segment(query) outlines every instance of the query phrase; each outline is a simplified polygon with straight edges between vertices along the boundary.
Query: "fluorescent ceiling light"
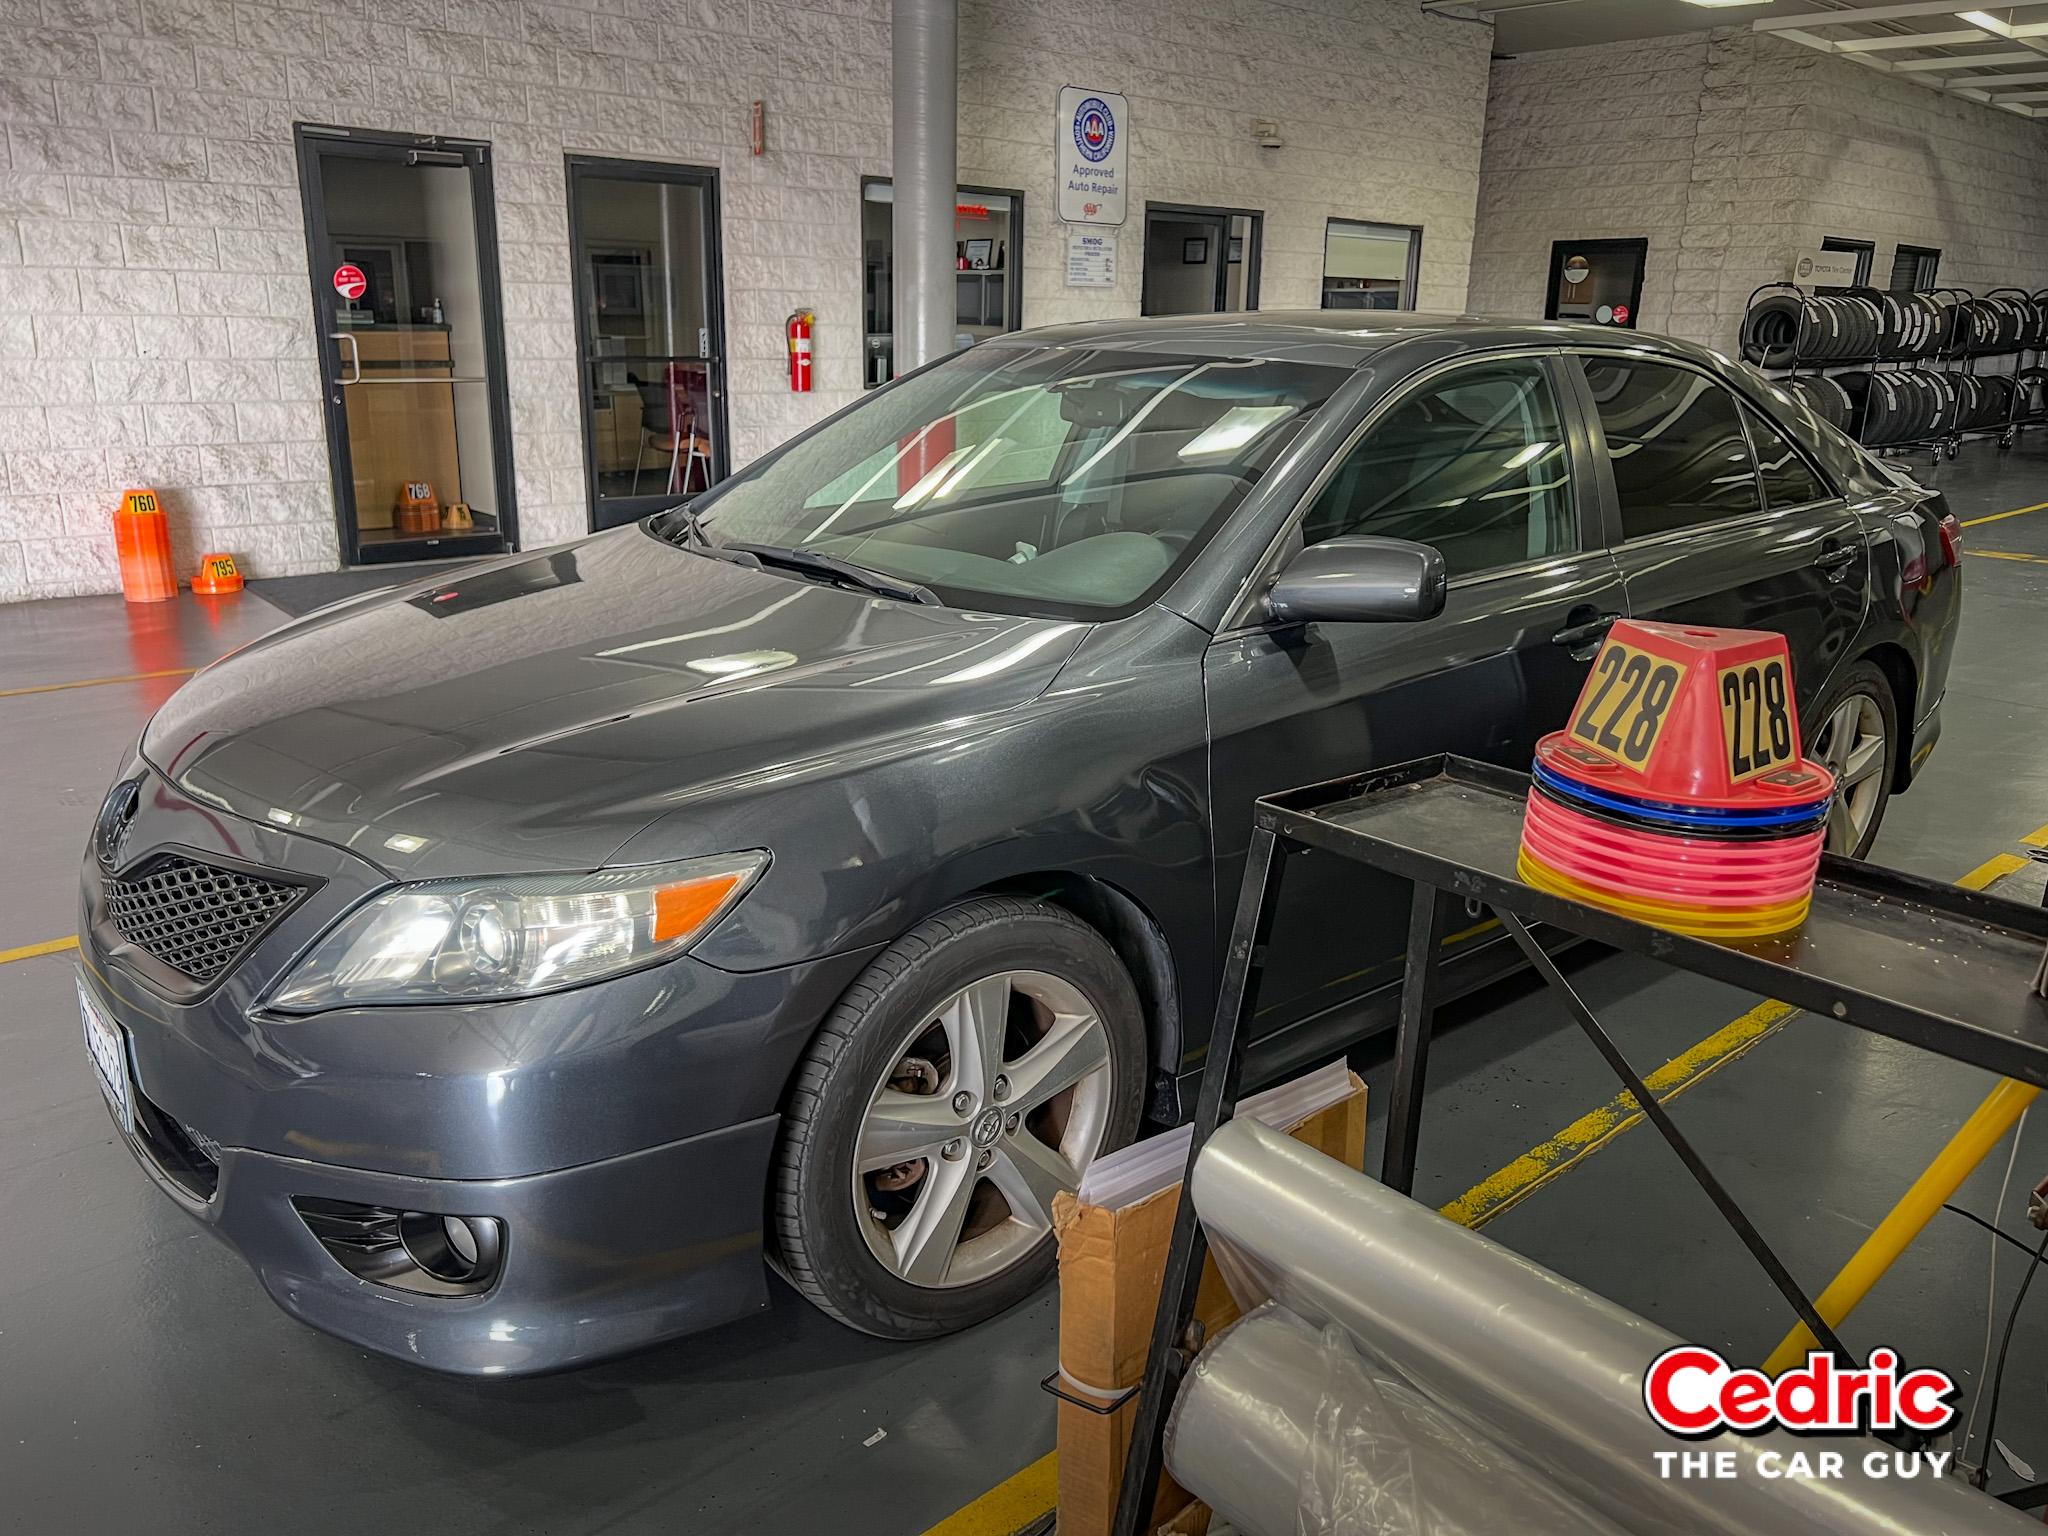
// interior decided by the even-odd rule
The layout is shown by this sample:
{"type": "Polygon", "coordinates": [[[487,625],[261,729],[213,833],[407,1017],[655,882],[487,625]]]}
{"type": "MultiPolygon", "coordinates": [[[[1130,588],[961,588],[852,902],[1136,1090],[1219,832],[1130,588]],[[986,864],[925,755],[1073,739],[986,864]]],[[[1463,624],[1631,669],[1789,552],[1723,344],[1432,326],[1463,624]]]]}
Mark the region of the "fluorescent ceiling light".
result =
{"type": "Polygon", "coordinates": [[[1980,10],[1957,13],[1957,18],[2003,38],[2016,40],[2048,34],[2048,23],[2039,22],[2018,24],[2002,20],[1986,12],[1980,10]]]}
{"type": "Polygon", "coordinates": [[[1771,0],[1686,0],[1686,3],[1708,8],[1725,8],[1748,5],[1767,4],[1771,0]]]}

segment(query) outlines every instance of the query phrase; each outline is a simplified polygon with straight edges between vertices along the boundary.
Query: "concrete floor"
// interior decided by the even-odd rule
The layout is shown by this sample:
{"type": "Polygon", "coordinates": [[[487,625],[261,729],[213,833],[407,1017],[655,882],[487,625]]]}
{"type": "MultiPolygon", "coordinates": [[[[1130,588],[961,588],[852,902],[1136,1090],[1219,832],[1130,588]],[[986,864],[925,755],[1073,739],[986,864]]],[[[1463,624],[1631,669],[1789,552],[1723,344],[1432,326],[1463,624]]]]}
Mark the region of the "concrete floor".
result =
{"type": "MultiPolygon", "coordinates": [[[[886,1346],[832,1326],[780,1286],[761,1317],[608,1366],[540,1381],[479,1383],[432,1377],[307,1331],[271,1307],[237,1258],[194,1228],[147,1185],[114,1139],[79,1045],[67,955],[0,963],[0,1485],[10,1529],[93,1532],[144,1520],[156,1531],[349,1530],[398,1515],[410,1529],[465,1533],[809,1530],[913,1536],[1051,1448],[1052,1406],[1035,1385],[1052,1366],[1056,1300],[1050,1292],[973,1333],[919,1347],[886,1346]]],[[[1825,1021],[1800,1018],[1687,1093],[1673,1110],[1800,1275],[1818,1288],[1986,1089],[1986,1078],[1825,1021]]],[[[251,592],[236,600],[132,610],[112,598],[0,607],[0,767],[10,879],[0,884],[0,952],[70,933],[78,851],[117,759],[178,676],[38,693],[17,689],[194,666],[279,622],[280,610],[251,592]]],[[[1942,744],[1915,790],[1891,807],[1876,857],[1925,874],[1954,879],[2048,818],[2048,511],[1971,529],[1971,547],[2038,555],[2043,563],[1975,558],[1942,744]]],[[[1491,1235],[1683,1333],[1755,1358],[1784,1331],[1784,1308],[1652,1131],[1638,1128],[1498,1218],[1491,1235]]],[[[1612,1078],[1552,1002],[1513,985],[1463,1008],[1441,1037],[1428,1102],[1419,1196],[1444,1202],[1614,1094],[1612,1078]]],[[[1973,1383],[1983,1335],[1988,1236],[1944,1216],[1844,1330],[1853,1347],[1892,1343],[1973,1383]]],[[[1582,959],[1575,973],[1641,1068],[1660,1063],[1754,1006],[1757,999],[1612,955],[1582,959]]],[[[2000,457],[1983,445],[1938,472],[1966,519],[2048,500],[2048,444],[2000,457]]],[[[2048,1365],[2039,1321],[2022,1321],[2005,1387],[1999,1436],[2036,1467],[2048,1463],[2048,1365]]],[[[2048,1170],[2048,1113],[2023,1136],[2015,1192],[2048,1170]]],[[[1989,1214],[2005,1159],[1997,1155],[1967,1190],[1967,1204],[1989,1214]]],[[[2002,1307],[2023,1267],[2014,1254],[1999,1263],[2002,1307]]],[[[1384,1050],[1371,1047],[1359,1064],[1383,1083],[1384,1050]]],[[[2009,1227],[2023,1226],[2023,1194],[2005,1206],[2009,1227]]]]}

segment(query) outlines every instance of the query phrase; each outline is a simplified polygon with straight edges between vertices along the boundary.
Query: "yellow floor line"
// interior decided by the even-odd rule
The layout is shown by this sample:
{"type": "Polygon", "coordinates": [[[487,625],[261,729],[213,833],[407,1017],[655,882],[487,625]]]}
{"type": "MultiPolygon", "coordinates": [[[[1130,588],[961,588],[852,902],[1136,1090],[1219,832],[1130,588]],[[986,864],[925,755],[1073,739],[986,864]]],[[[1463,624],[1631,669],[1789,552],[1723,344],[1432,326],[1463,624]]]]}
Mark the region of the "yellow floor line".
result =
{"type": "Polygon", "coordinates": [[[1968,556],[2018,562],[2048,564],[2048,557],[2026,553],[1972,549],[1966,549],[1962,552],[1968,556]]]}
{"type": "MultiPolygon", "coordinates": [[[[1983,890],[1999,879],[2026,867],[2030,861],[2026,857],[2009,853],[2000,853],[1956,881],[1956,885],[1968,890],[1983,890]]],[[[2048,828],[2029,836],[2041,836],[2048,828]]]]}
{"type": "Polygon", "coordinates": [[[198,668],[185,667],[32,686],[0,690],[0,698],[34,695],[67,690],[173,677],[191,676],[198,668]]]}
{"type": "Polygon", "coordinates": [[[1973,527],[2048,509],[2048,501],[2016,509],[1962,521],[1962,527],[1973,527]]]}
{"type": "MultiPolygon", "coordinates": [[[[1625,1090],[1440,1208],[1441,1215],[1475,1230],[1502,1214],[1642,1121],[1644,1115],[1631,1092],[1625,1090]]],[[[1783,1026],[1799,1009],[1769,999],[1650,1073],[1643,1081],[1658,1101],[1663,1104],[1739,1057],[1783,1026]]]]}
{"type": "Polygon", "coordinates": [[[79,946],[76,935],[65,938],[38,943],[0,951],[0,964],[75,950],[79,946]]]}
{"type": "Polygon", "coordinates": [[[2048,824],[2025,835],[2020,841],[2025,845],[2037,847],[2048,847],[2048,824]]]}
{"type": "Polygon", "coordinates": [[[1057,1482],[1057,1452],[1049,1453],[924,1532],[921,1536],[1011,1536],[1056,1508],[1057,1482]]]}

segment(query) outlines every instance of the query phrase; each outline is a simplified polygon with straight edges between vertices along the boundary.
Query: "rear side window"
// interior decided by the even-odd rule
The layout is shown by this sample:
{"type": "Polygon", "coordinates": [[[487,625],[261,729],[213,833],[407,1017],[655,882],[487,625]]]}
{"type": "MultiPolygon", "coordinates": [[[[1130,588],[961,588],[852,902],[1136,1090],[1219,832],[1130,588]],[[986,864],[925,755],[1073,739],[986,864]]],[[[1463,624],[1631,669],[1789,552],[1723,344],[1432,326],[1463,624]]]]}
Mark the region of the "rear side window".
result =
{"type": "Polygon", "coordinates": [[[1302,531],[1308,545],[1350,533],[1402,538],[1437,547],[1453,577],[1489,570],[1576,549],[1569,468],[1557,404],[1540,360],[1519,359],[1456,368],[1397,403],[1346,456],[1307,512],[1302,531]]]}
{"type": "Polygon", "coordinates": [[[1767,506],[1773,509],[1797,506],[1829,498],[1832,494],[1786,436],[1764,416],[1744,405],[1742,414],[1748,423],[1767,506]]]}
{"type": "Polygon", "coordinates": [[[1733,394],[1703,374],[1646,359],[1585,356],[1581,359],[1597,405],[1620,506],[1624,536],[1633,540],[1760,510],[1761,503],[1756,472],[1733,394]]]}

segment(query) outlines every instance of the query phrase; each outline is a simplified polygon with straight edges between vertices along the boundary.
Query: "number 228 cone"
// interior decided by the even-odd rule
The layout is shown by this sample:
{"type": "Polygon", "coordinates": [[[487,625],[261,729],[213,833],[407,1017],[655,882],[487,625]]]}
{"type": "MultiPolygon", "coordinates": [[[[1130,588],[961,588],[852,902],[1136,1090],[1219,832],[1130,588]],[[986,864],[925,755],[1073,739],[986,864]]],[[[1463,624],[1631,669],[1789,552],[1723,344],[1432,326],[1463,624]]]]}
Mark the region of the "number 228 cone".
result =
{"type": "Polygon", "coordinates": [[[1765,936],[1798,926],[1808,913],[1835,785],[1827,769],[1803,758],[1788,648],[1782,634],[1622,620],[1603,643],[1565,729],[1539,740],[1517,869],[1526,883],[1681,933],[1733,939],[1765,936]]]}

